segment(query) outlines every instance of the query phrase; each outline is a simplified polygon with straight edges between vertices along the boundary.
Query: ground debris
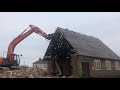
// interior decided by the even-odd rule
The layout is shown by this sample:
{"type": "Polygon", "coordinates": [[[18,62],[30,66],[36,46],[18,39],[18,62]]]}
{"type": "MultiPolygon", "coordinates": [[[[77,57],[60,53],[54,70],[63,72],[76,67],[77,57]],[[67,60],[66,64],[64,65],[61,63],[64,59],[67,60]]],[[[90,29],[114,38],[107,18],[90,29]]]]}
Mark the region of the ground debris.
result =
{"type": "Polygon", "coordinates": [[[0,78],[52,78],[52,76],[48,75],[46,71],[41,69],[29,69],[27,70],[1,70],[0,73],[0,78]]]}

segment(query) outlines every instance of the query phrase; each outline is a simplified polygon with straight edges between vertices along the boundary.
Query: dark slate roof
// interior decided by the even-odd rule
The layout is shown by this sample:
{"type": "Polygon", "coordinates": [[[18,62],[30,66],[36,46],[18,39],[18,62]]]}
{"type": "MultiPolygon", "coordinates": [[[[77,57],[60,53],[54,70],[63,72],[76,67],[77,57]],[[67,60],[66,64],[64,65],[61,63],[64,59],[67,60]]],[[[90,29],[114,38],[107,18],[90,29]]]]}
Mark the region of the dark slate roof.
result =
{"type": "Polygon", "coordinates": [[[40,58],[39,60],[33,63],[34,64],[46,64],[47,62],[48,61],[44,61],[40,58]]]}
{"type": "Polygon", "coordinates": [[[120,57],[117,55],[109,48],[100,40],[97,38],[90,36],[89,36],[82,34],[78,33],[65,29],[58,27],[56,31],[56,32],[63,33],[63,34],[65,38],[77,52],[77,55],[80,55],[89,56],[103,58],[111,59],[115,59],[120,60],[120,57]]]}

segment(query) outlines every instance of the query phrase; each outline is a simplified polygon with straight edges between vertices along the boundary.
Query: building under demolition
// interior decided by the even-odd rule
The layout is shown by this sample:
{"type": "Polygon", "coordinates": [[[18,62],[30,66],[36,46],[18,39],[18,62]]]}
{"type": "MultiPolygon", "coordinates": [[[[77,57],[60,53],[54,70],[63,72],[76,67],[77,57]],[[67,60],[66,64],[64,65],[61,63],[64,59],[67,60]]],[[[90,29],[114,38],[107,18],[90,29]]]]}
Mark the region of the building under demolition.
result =
{"type": "Polygon", "coordinates": [[[78,33],[64,29],[58,27],[54,34],[53,35],[47,50],[44,56],[44,60],[49,61],[48,66],[48,68],[49,74],[56,75],[70,76],[77,77],[119,77],[120,75],[120,57],[117,55],[109,48],[102,42],[98,39],[91,36],[89,36],[78,33]]]}

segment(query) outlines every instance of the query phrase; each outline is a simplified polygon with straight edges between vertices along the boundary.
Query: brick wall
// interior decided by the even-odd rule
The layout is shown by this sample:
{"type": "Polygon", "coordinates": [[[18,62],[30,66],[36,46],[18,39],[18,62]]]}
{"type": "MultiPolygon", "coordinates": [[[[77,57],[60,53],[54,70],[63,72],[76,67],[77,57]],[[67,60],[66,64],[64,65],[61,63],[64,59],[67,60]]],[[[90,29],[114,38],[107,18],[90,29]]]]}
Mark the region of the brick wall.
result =
{"type": "MultiPolygon", "coordinates": [[[[100,70],[94,70],[90,69],[90,73],[91,77],[93,77],[98,78],[96,77],[100,78],[98,77],[105,78],[111,78],[109,77],[113,78],[116,77],[120,77],[120,70],[115,70],[115,62],[114,64],[115,60],[111,60],[111,66],[112,64],[111,68],[112,66],[112,70],[106,70],[105,63],[105,59],[104,59],[102,60],[101,61],[102,65],[102,69],[100,70]]],[[[93,61],[94,63],[93,59],[91,63],[92,63],[92,67],[93,65],[93,61]]]]}
{"type": "Polygon", "coordinates": [[[94,70],[94,58],[90,57],[80,56],[75,55],[77,56],[75,56],[70,60],[72,61],[71,64],[73,67],[72,72],[72,76],[77,77],[83,78],[82,77],[82,64],[80,63],[84,62],[88,62],[89,64],[90,73],[90,77],[97,78],[105,78],[114,77],[112,78],[116,77],[120,77],[120,70],[115,70],[115,65],[114,61],[116,60],[111,60],[112,70],[106,70],[105,63],[105,59],[100,59],[101,61],[101,66],[102,64],[101,69],[102,70],[94,70]]]}

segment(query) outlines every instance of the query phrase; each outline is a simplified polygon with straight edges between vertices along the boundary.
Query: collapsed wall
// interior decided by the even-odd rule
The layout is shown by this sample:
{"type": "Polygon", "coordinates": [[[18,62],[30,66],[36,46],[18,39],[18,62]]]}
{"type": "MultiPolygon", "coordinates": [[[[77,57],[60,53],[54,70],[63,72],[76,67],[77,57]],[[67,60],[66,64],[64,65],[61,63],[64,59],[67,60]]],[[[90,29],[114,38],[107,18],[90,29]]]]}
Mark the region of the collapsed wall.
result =
{"type": "Polygon", "coordinates": [[[46,52],[44,56],[44,60],[50,61],[48,63],[48,70],[49,74],[56,75],[68,76],[72,75],[72,71],[71,60],[71,56],[75,53],[75,49],[71,46],[64,36],[64,33],[62,33],[58,30],[56,30],[56,31],[53,35],[50,43],[46,52]]]}

